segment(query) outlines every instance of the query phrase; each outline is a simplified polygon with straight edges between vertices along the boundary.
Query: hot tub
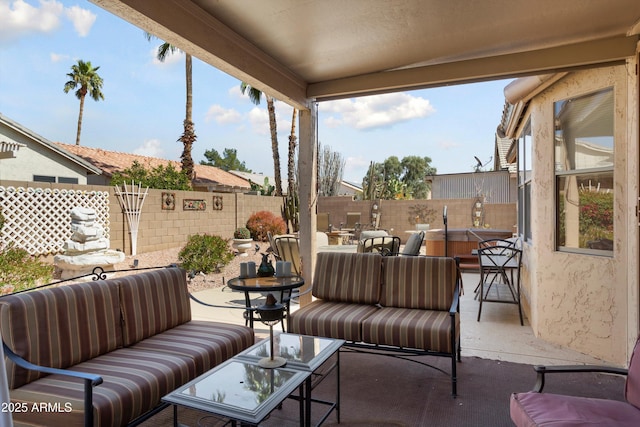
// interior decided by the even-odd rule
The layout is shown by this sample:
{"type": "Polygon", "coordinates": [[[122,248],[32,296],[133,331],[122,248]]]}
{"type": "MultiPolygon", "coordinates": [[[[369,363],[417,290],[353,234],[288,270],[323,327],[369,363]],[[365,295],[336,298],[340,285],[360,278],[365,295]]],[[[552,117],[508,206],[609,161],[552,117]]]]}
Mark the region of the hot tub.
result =
{"type": "Polygon", "coordinates": [[[445,229],[433,229],[426,232],[425,237],[426,255],[437,256],[443,256],[466,255],[471,254],[472,249],[477,249],[479,241],[498,238],[503,239],[512,237],[512,232],[508,230],[491,229],[461,228],[449,228],[447,231],[447,252],[445,255],[445,229]]]}

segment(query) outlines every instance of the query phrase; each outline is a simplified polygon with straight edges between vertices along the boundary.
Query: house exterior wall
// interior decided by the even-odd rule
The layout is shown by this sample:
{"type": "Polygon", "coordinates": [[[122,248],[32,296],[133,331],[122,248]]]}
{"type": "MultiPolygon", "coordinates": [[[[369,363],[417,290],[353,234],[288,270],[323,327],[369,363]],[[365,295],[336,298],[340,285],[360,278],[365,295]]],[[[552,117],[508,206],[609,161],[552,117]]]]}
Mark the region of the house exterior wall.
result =
{"type": "Polygon", "coordinates": [[[28,145],[16,151],[16,158],[0,159],[0,180],[33,181],[33,175],[39,175],[70,178],[78,178],[78,184],[87,184],[86,170],[78,165],[48,149],[22,134],[0,123],[0,138],[8,142],[16,142],[28,145]]]}
{"type": "Polygon", "coordinates": [[[638,83],[634,58],[627,65],[587,70],[571,73],[532,99],[530,106],[533,142],[533,161],[531,206],[531,221],[533,240],[524,244],[524,262],[522,298],[527,316],[536,335],[547,340],[622,366],[629,360],[632,342],[638,336],[638,234],[637,219],[634,214],[637,205],[638,113],[638,83]],[[614,249],[612,257],[581,254],[555,251],[555,220],[554,121],[553,102],[593,92],[608,87],[614,87],[614,136],[615,140],[614,159],[614,249]]]}

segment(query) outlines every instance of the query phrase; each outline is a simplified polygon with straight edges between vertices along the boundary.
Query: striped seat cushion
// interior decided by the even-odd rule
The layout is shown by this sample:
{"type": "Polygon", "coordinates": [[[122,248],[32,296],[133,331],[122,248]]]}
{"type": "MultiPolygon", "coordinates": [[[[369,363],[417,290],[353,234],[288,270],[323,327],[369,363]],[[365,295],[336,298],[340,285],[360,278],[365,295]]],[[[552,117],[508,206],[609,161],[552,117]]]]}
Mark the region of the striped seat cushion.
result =
{"type": "MultiPolygon", "coordinates": [[[[39,290],[0,298],[0,324],[3,340],[15,353],[34,364],[56,368],[67,368],[123,346],[120,324],[120,310],[117,286],[107,281],[92,282],[39,290]]],[[[20,387],[43,376],[35,371],[26,371],[7,360],[7,370],[10,389],[20,387]]]]}
{"type": "Polygon", "coordinates": [[[191,311],[186,280],[186,272],[179,268],[167,268],[158,270],[149,271],[116,279],[120,287],[123,327],[123,346],[129,346],[147,338],[191,320],[191,311]]]}
{"type": "Polygon", "coordinates": [[[418,256],[414,257],[404,257],[383,257],[383,268],[382,293],[380,304],[385,307],[412,308],[430,310],[449,310],[453,300],[457,277],[457,270],[454,258],[418,256]]]}
{"type": "Polygon", "coordinates": [[[380,291],[382,255],[370,253],[365,254],[349,253],[320,252],[317,256],[317,260],[312,285],[312,295],[319,299],[346,303],[369,304],[379,303],[380,291]]]}
{"type": "MultiPolygon", "coordinates": [[[[195,377],[196,368],[194,363],[189,357],[123,348],[74,366],[71,370],[98,374],[105,380],[101,385],[94,387],[93,399],[94,413],[94,425],[111,427],[124,426],[133,419],[157,406],[164,395],[195,377]]],[[[12,402],[27,402],[29,408],[34,403],[60,402],[63,409],[54,413],[50,412],[39,413],[31,411],[24,414],[14,413],[14,419],[17,424],[22,420],[22,416],[29,417],[23,421],[37,425],[70,427],[83,425],[83,381],[58,375],[51,375],[11,391],[12,402]],[[67,413],[65,409],[68,401],[73,409],[67,413]]]]}
{"type": "MultiPolygon", "coordinates": [[[[448,311],[417,310],[413,309],[384,307],[365,319],[362,325],[362,340],[371,344],[387,345],[449,353],[453,352],[451,344],[451,331],[452,323],[448,311]]],[[[456,334],[456,342],[459,336],[459,316],[457,312],[455,316],[456,334]]]]}
{"type": "Polygon", "coordinates": [[[191,321],[154,336],[150,337],[132,346],[133,349],[182,356],[194,361],[196,369],[196,375],[200,375],[250,346],[254,343],[254,333],[250,328],[239,325],[206,321],[191,321]]]}
{"type": "Polygon", "coordinates": [[[317,300],[291,313],[289,321],[289,332],[305,335],[319,336],[358,342],[363,340],[361,334],[362,324],[363,320],[374,313],[379,309],[375,306],[371,305],[343,303],[317,300]]]}

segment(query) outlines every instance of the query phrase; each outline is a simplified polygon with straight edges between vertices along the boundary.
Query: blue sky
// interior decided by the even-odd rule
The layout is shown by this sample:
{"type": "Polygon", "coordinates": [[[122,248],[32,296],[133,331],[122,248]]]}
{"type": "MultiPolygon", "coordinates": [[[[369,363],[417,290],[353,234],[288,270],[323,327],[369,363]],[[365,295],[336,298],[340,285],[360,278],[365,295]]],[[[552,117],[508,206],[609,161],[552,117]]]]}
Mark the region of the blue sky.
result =
{"type": "MultiPolygon", "coordinates": [[[[71,66],[81,59],[100,67],[99,73],[104,80],[104,101],[96,102],[88,98],[85,103],[81,145],[178,160],[183,146],[176,140],[181,136],[185,102],[184,57],[179,53],[160,64],[154,57],[159,40],[147,41],[142,30],[88,2],[44,0],[0,0],[0,113],[52,141],[75,144],[79,102],[73,93],[64,94],[63,87],[71,66]]],[[[401,159],[409,155],[428,156],[439,173],[471,172],[475,164],[474,155],[487,162],[492,156],[495,130],[500,120],[504,104],[503,88],[512,80],[486,82],[320,103],[319,109],[319,141],[340,153],[346,161],[344,179],[360,183],[370,162],[380,162],[393,155],[401,159]]],[[[197,139],[193,149],[193,157],[196,162],[203,160],[206,149],[236,148],[240,159],[255,172],[272,175],[273,167],[266,103],[255,106],[239,91],[240,81],[194,58],[193,71],[193,117],[197,139]]],[[[292,109],[283,102],[276,102],[281,163],[286,168],[287,145],[292,109]]]]}

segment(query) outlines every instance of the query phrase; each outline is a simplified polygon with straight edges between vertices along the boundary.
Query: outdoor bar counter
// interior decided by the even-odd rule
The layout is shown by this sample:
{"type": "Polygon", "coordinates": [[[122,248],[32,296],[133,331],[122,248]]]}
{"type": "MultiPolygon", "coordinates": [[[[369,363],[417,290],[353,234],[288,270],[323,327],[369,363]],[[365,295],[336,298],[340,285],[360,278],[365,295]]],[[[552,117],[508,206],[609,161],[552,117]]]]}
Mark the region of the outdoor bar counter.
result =
{"type": "MultiPolygon", "coordinates": [[[[478,242],[484,240],[499,238],[504,239],[512,237],[512,231],[496,229],[470,228],[449,228],[447,231],[447,255],[452,256],[460,254],[471,254],[471,251],[478,248],[478,242]]],[[[425,237],[426,255],[437,256],[445,256],[445,228],[442,229],[433,229],[426,232],[425,237]]]]}

